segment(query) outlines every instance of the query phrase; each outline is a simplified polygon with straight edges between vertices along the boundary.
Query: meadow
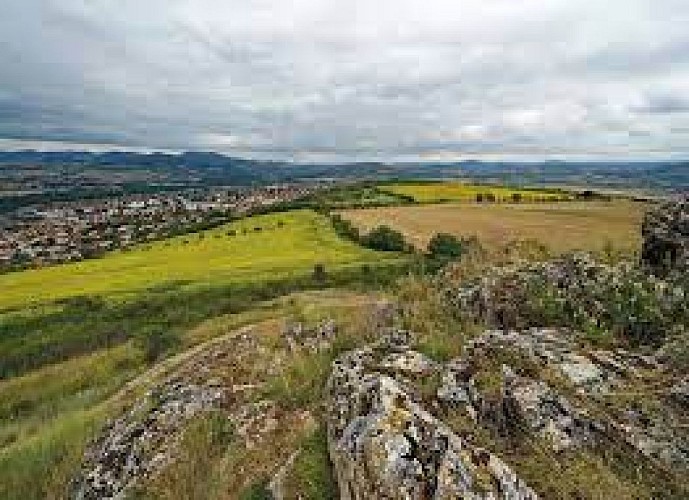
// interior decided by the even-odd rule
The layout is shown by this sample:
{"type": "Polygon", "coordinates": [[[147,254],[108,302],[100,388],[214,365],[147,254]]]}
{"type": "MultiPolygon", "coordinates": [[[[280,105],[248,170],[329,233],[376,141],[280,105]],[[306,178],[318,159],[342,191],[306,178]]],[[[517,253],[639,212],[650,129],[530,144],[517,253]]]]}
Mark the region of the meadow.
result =
{"type": "Polygon", "coordinates": [[[341,211],[341,215],[365,232],[381,224],[386,224],[402,232],[408,240],[420,249],[425,249],[428,242],[435,233],[444,232],[463,237],[477,237],[482,244],[490,249],[497,249],[515,240],[534,240],[556,253],[577,250],[598,252],[611,249],[627,253],[638,250],[640,243],[640,227],[645,208],[645,204],[622,200],[609,202],[576,202],[501,204],[451,203],[341,211]]]}
{"type": "Polygon", "coordinates": [[[475,184],[460,182],[421,182],[419,183],[401,183],[382,185],[378,189],[397,195],[409,197],[418,203],[431,203],[469,201],[477,201],[477,197],[492,198],[496,201],[509,202],[516,199],[527,202],[538,201],[551,202],[573,200],[573,195],[564,191],[556,189],[547,189],[513,188],[502,186],[475,184]]]}
{"type": "Polygon", "coordinates": [[[317,262],[329,269],[365,262],[377,262],[381,255],[339,238],[332,229],[327,219],[309,210],[298,210],[289,212],[251,217],[217,228],[136,247],[130,250],[113,252],[103,258],[41,269],[0,275],[0,310],[65,299],[80,296],[105,296],[111,298],[125,298],[133,293],[152,288],[183,284],[189,286],[199,282],[205,285],[235,283],[257,282],[293,275],[308,273],[317,262]]]}

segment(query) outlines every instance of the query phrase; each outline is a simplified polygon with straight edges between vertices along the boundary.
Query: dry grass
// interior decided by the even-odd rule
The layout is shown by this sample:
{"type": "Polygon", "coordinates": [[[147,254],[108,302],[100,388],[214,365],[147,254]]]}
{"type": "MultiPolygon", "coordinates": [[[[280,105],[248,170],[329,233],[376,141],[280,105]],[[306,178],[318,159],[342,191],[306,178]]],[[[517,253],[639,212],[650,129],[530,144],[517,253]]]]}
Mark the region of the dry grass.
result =
{"type": "Polygon", "coordinates": [[[613,249],[624,252],[638,251],[640,243],[640,227],[646,205],[623,200],[617,200],[612,202],[568,202],[528,204],[446,204],[392,207],[344,211],[340,213],[365,232],[384,223],[401,231],[407,239],[420,249],[424,249],[432,236],[441,231],[465,237],[475,236],[490,249],[500,248],[515,240],[535,240],[547,246],[552,252],[559,253],[574,250],[600,251],[613,249]]]}

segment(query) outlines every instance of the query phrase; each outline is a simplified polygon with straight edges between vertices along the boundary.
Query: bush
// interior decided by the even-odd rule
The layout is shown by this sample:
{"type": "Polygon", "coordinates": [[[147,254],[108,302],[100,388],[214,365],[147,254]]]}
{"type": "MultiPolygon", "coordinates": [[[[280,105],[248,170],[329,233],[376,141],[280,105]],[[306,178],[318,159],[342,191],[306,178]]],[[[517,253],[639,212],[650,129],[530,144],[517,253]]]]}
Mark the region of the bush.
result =
{"type": "Polygon", "coordinates": [[[179,336],[172,331],[154,330],[147,333],[143,333],[138,336],[138,343],[144,352],[147,363],[153,363],[163,356],[167,352],[176,347],[179,343],[179,336]]]}
{"type": "Polygon", "coordinates": [[[435,259],[442,258],[459,258],[464,252],[464,242],[451,234],[443,233],[437,233],[430,241],[428,245],[428,253],[430,257],[435,259]]]}
{"type": "Polygon", "coordinates": [[[404,251],[406,247],[403,235],[401,233],[386,226],[379,226],[364,237],[363,244],[367,247],[375,250],[386,251],[404,251]]]}
{"type": "Polygon", "coordinates": [[[330,217],[333,227],[335,231],[340,237],[359,243],[361,239],[361,236],[358,229],[352,225],[350,221],[343,219],[339,214],[335,214],[330,217]]]}
{"type": "Polygon", "coordinates": [[[321,263],[317,263],[319,264],[315,264],[312,275],[313,278],[315,282],[321,283],[325,282],[327,277],[325,266],[321,263]]]}
{"type": "Polygon", "coordinates": [[[634,346],[644,345],[658,347],[669,337],[681,335],[689,321],[689,307],[686,299],[688,287],[682,280],[663,282],[627,264],[612,266],[601,265],[585,256],[573,255],[549,262],[532,264],[517,268],[510,266],[490,270],[473,285],[456,294],[450,293],[447,298],[460,297],[456,303],[462,311],[469,311],[493,327],[509,329],[525,329],[531,327],[564,327],[585,332],[598,341],[613,337],[634,346]]]}

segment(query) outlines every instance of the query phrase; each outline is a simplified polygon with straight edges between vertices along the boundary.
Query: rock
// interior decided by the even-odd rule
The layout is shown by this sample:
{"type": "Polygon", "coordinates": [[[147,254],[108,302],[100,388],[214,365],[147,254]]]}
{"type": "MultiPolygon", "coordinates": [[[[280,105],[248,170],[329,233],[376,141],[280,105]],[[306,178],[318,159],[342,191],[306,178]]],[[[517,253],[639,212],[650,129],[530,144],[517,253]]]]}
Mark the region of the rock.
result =
{"type": "Polygon", "coordinates": [[[478,393],[475,387],[471,374],[470,366],[461,359],[455,359],[446,365],[445,370],[442,376],[441,384],[437,392],[437,397],[439,401],[450,407],[458,407],[475,406],[478,402],[478,393]]]}
{"type": "Polygon", "coordinates": [[[674,272],[682,274],[689,272],[689,200],[688,199],[662,204],[646,214],[642,228],[643,243],[641,261],[656,274],[663,275],[674,272]]]}
{"type": "Polygon", "coordinates": [[[404,332],[394,332],[373,348],[360,349],[344,354],[333,363],[333,369],[327,385],[328,409],[327,422],[330,456],[335,468],[341,498],[345,500],[371,498],[406,499],[502,498],[507,499],[534,499],[537,495],[516,476],[505,463],[489,451],[470,445],[455,434],[444,424],[413,399],[411,390],[402,380],[390,375],[388,369],[380,365],[380,357],[385,358],[389,353],[379,352],[384,344],[397,353],[405,349],[403,359],[419,359],[419,354],[408,350],[409,335],[404,332]]]}
{"type": "Polygon", "coordinates": [[[135,404],[132,409],[121,417],[110,422],[98,440],[87,449],[81,472],[75,483],[74,498],[88,500],[120,497],[139,478],[148,476],[168,462],[176,442],[175,437],[189,419],[199,413],[217,407],[225,393],[220,389],[184,384],[174,379],[150,392],[147,397],[135,404]]]}
{"type": "Polygon", "coordinates": [[[559,364],[559,368],[570,380],[574,385],[581,386],[595,386],[601,384],[603,373],[599,367],[584,357],[579,355],[570,355],[568,360],[559,364]]]}
{"type": "Polygon", "coordinates": [[[689,408],[689,375],[671,387],[670,394],[673,399],[678,403],[683,406],[689,408]]]}
{"type": "Polygon", "coordinates": [[[668,335],[685,327],[689,317],[687,305],[687,272],[683,271],[660,277],[651,275],[626,261],[613,266],[598,263],[585,254],[573,254],[545,262],[512,264],[487,270],[484,275],[472,282],[457,285],[450,281],[444,282],[446,299],[464,316],[502,330],[522,330],[556,326],[577,328],[583,331],[609,332],[636,345],[658,346],[668,335]]]}
{"type": "Polygon", "coordinates": [[[417,376],[430,374],[436,370],[436,364],[426,356],[416,351],[406,351],[404,352],[393,352],[384,357],[379,364],[379,368],[417,376]]]}
{"type": "Polygon", "coordinates": [[[504,405],[511,410],[509,414],[517,420],[516,425],[526,428],[551,444],[553,451],[559,451],[576,446],[584,445],[593,438],[591,422],[583,416],[570,405],[568,401],[545,383],[524,377],[513,376],[505,379],[504,394],[504,405]]]}
{"type": "Polygon", "coordinates": [[[305,349],[312,352],[316,352],[329,347],[337,332],[337,328],[336,324],[332,319],[320,321],[314,328],[305,327],[303,323],[297,323],[288,325],[283,331],[283,337],[290,351],[295,351],[301,349],[305,349]]]}

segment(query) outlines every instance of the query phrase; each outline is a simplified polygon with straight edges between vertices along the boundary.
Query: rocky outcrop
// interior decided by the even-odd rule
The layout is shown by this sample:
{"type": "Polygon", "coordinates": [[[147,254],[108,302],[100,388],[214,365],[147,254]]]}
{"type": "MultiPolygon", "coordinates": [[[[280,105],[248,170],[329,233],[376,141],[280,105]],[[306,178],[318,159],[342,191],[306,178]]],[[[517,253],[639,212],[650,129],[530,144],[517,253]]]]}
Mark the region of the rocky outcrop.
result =
{"type": "Polygon", "coordinates": [[[320,322],[314,327],[310,327],[300,322],[292,323],[286,326],[282,333],[284,339],[287,346],[290,351],[305,350],[315,352],[329,347],[337,332],[336,324],[331,318],[320,322]]]}
{"type": "Polygon", "coordinates": [[[435,364],[409,346],[409,336],[404,332],[395,332],[377,345],[349,352],[336,360],[328,384],[328,414],[327,418],[330,455],[335,468],[341,498],[345,500],[377,498],[398,499],[427,499],[482,498],[533,499],[537,496],[500,458],[489,451],[472,445],[458,436],[426,409],[415,394],[410,378],[429,372],[435,364]]]}
{"type": "Polygon", "coordinates": [[[572,254],[546,262],[522,263],[492,268],[473,282],[456,285],[450,282],[444,287],[447,300],[464,316],[492,327],[507,330],[522,330],[532,327],[542,328],[555,326],[612,335],[634,344],[659,345],[668,337],[685,329],[689,321],[689,286],[686,273],[664,278],[653,276],[626,262],[613,266],[599,263],[586,254],[572,254]]]}
{"type": "Polygon", "coordinates": [[[101,437],[87,450],[82,471],[75,487],[75,499],[94,500],[108,498],[117,498],[136,480],[149,475],[169,462],[175,443],[174,438],[189,419],[202,412],[217,407],[223,396],[223,390],[192,385],[186,385],[178,381],[171,381],[152,391],[123,416],[114,420],[104,429],[101,437]]]}
{"type": "Polygon", "coordinates": [[[462,356],[445,363],[435,362],[412,348],[413,336],[400,331],[384,336],[381,342],[348,352],[335,360],[327,388],[327,420],[329,448],[342,499],[536,498],[536,494],[494,448],[479,445],[474,438],[477,431],[486,430],[509,447],[536,440],[558,454],[580,451],[596,455],[612,446],[633,463],[643,459],[652,467],[682,475],[689,471],[689,441],[683,409],[686,402],[686,379],[672,380],[655,356],[620,350],[588,349],[577,334],[564,329],[532,329],[523,331],[488,330],[465,344],[462,356]],[[451,423],[453,416],[466,415],[471,425],[457,432],[451,423]],[[428,394],[429,380],[438,380],[434,394],[428,394]]]}
{"type": "Polygon", "coordinates": [[[654,272],[660,275],[665,275],[672,272],[683,273],[689,272],[689,200],[685,200],[664,204],[647,213],[643,223],[642,232],[643,239],[642,258],[643,263],[654,272]]]}
{"type": "Polygon", "coordinates": [[[673,384],[656,357],[619,349],[612,351],[585,349],[578,336],[568,330],[556,329],[531,329],[523,332],[486,331],[466,344],[463,356],[447,364],[438,393],[438,400],[448,407],[464,409],[478,424],[494,428],[504,435],[522,431],[543,438],[555,451],[584,446],[596,446],[606,442],[625,443],[635,452],[679,471],[689,471],[689,436],[682,410],[678,410],[665,400],[672,400],[681,405],[688,389],[684,379],[673,384]],[[503,364],[498,397],[491,400],[478,388],[477,379],[487,360],[504,358],[506,353],[525,371],[533,372],[530,376],[518,375],[512,367],[503,364]],[[637,406],[630,408],[624,398],[635,394],[643,398],[654,411],[637,406]],[[556,389],[540,378],[546,375],[559,383],[556,389]],[[591,410],[598,415],[606,414],[606,418],[590,416],[591,410]],[[561,394],[565,388],[568,395],[561,394]]]}
{"type": "Polygon", "coordinates": [[[72,497],[85,500],[124,498],[135,484],[154,476],[177,459],[182,434],[190,420],[215,411],[232,422],[235,436],[248,448],[252,448],[277,427],[280,418],[275,403],[250,396],[261,387],[262,379],[274,375],[279,363],[261,345],[247,327],[217,342],[212,343],[185,359],[164,378],[131,404],[124,414],[110,421],[86,450],[80,471],[72,484],[72,497]],[[265,360],[270,357],[272,363],[265,367],[265,360]],[[235,372],[234,367],[243,368],[235,372]]]}

